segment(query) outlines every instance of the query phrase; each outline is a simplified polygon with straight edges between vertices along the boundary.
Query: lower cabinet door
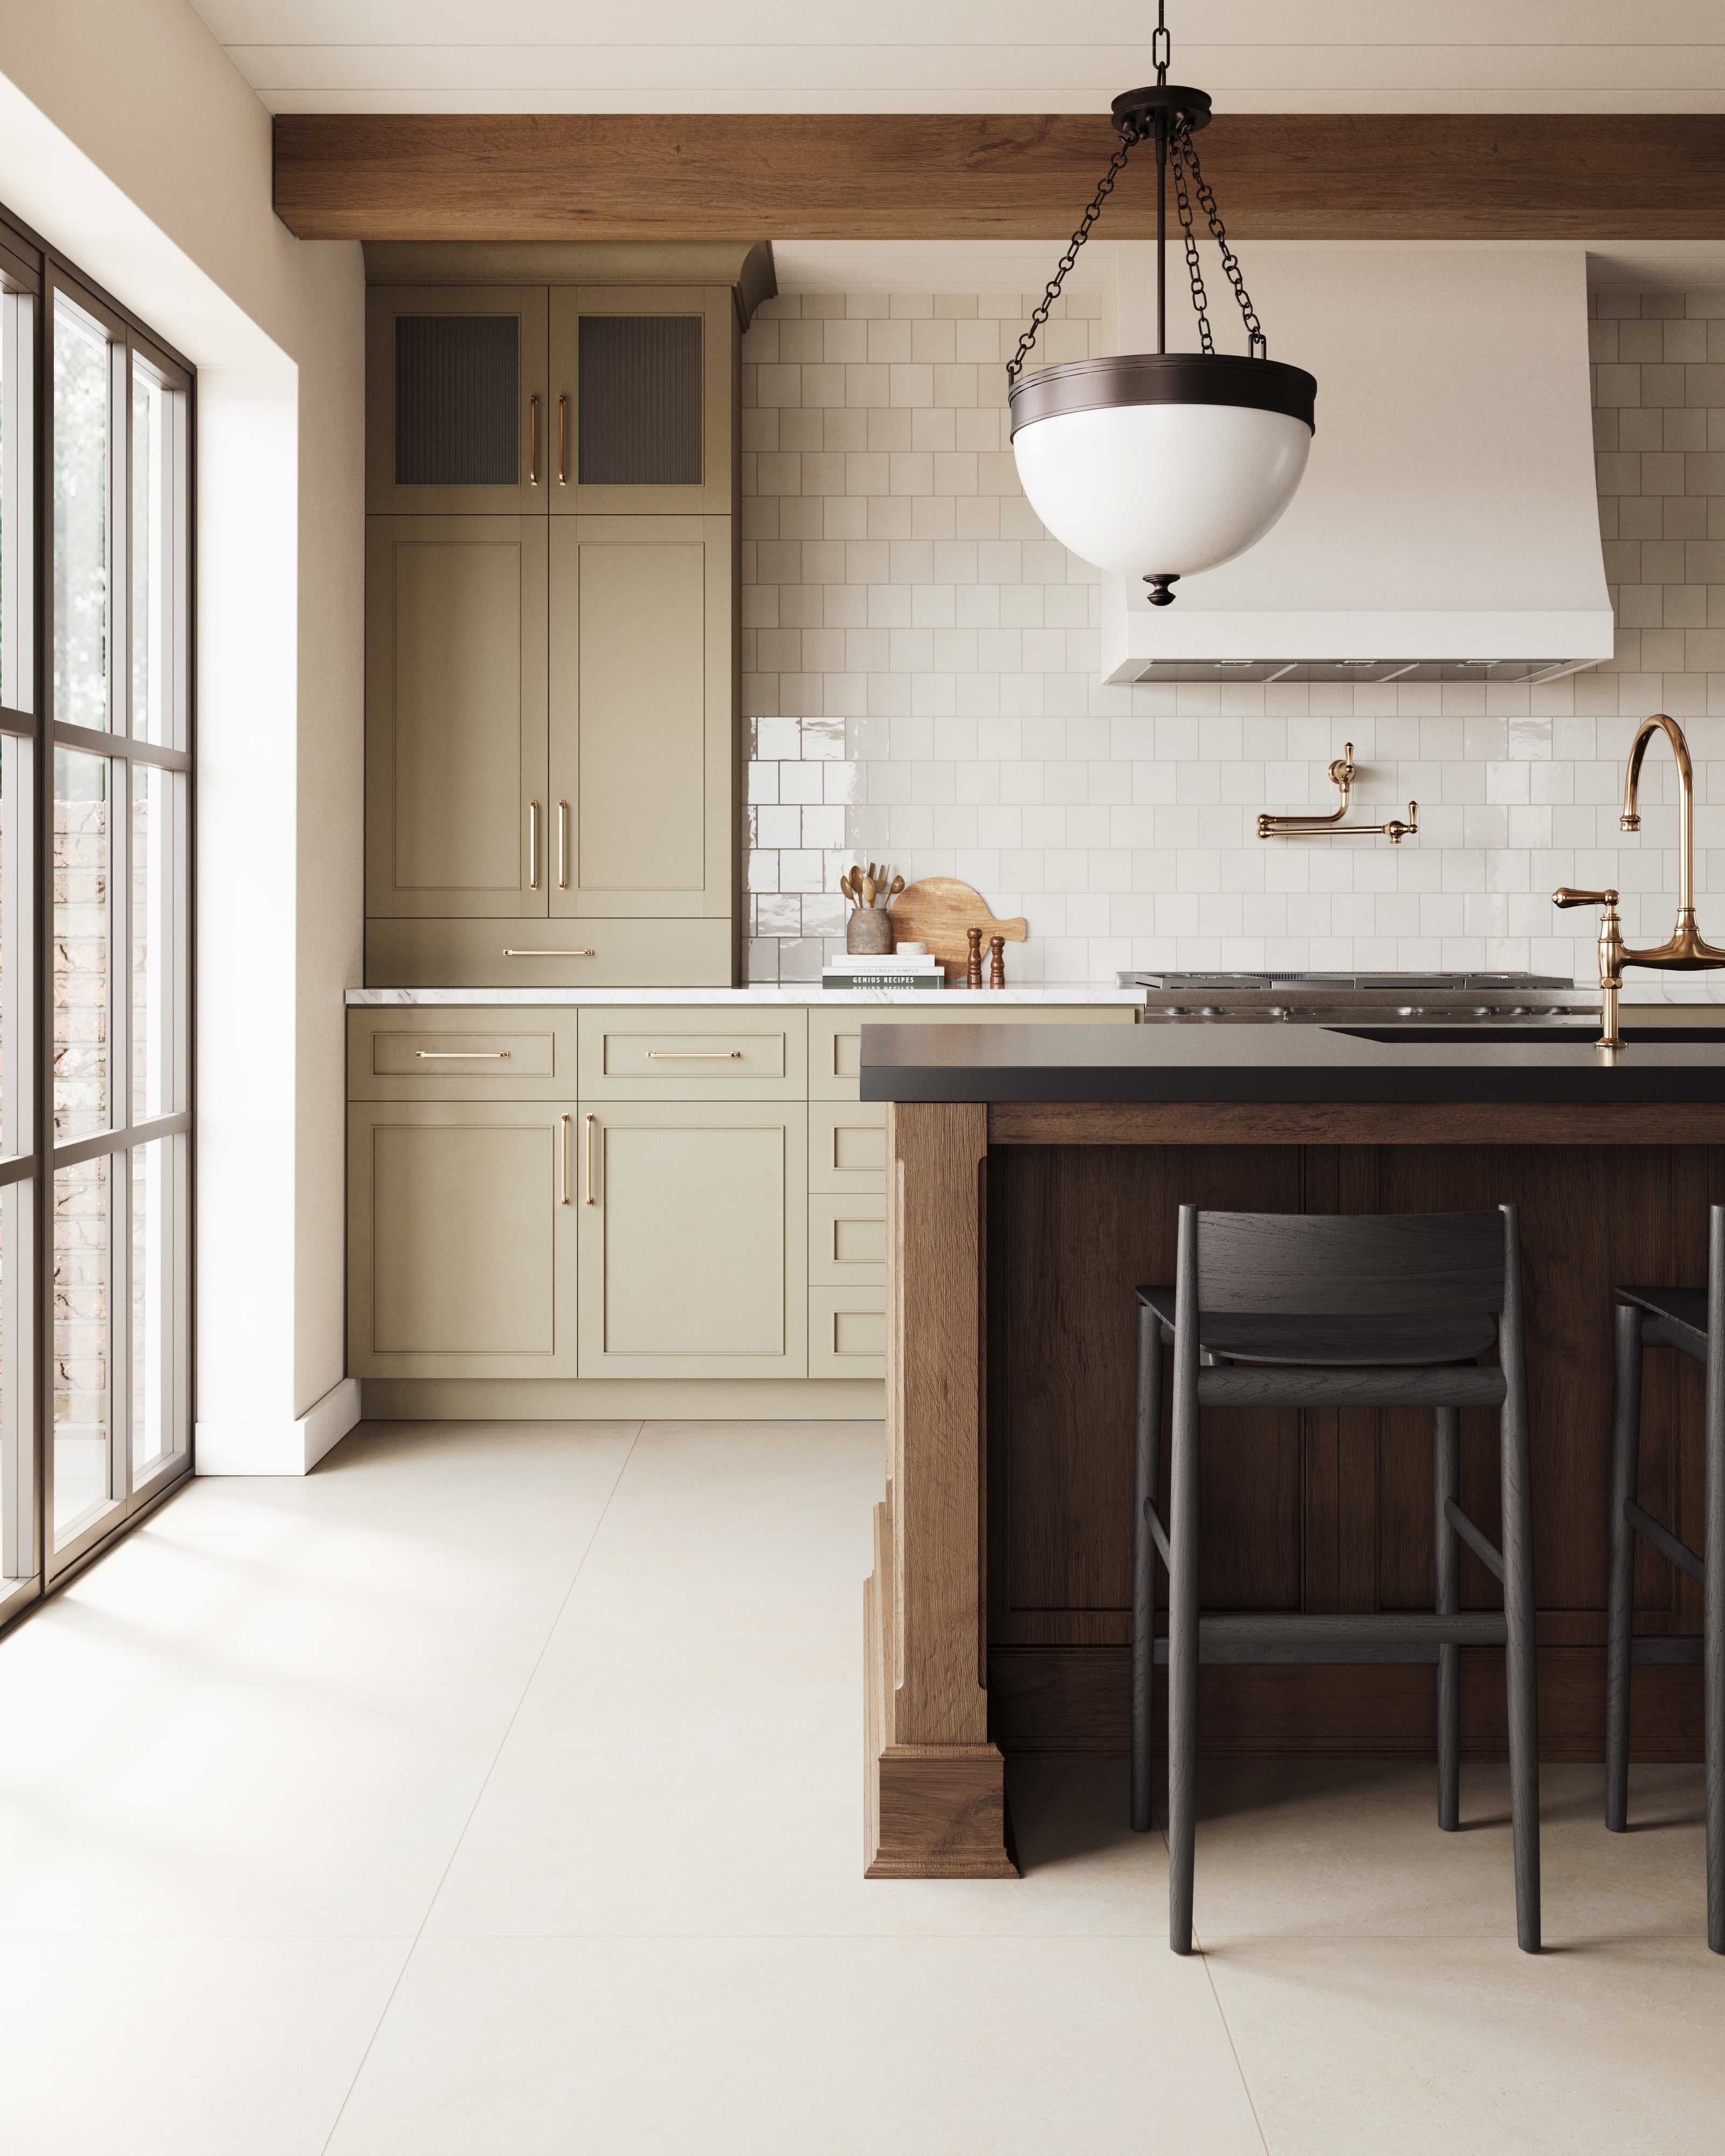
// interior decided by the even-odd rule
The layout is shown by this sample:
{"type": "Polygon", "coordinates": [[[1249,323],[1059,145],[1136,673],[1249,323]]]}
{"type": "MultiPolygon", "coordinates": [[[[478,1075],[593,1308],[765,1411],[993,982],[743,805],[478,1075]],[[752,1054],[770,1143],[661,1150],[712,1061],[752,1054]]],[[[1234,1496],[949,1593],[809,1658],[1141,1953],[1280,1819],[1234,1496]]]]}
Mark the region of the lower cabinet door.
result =
{"type": "Polygon", "coordinates": [[[801,1103],[609,1101],[582,1104],[579,1127],[579,1373],[583,1378],[751,1378],[807,1375],[807,1108],[801,1103]]]}
{"type": "Polygon", "coordinates": [[[501,1102],[367,1102],[349,1108],[349,1373],[362,1378],[572,1378],[577,1374],[575,1193],[578,1123],[573,1104],[501,1102]]]}

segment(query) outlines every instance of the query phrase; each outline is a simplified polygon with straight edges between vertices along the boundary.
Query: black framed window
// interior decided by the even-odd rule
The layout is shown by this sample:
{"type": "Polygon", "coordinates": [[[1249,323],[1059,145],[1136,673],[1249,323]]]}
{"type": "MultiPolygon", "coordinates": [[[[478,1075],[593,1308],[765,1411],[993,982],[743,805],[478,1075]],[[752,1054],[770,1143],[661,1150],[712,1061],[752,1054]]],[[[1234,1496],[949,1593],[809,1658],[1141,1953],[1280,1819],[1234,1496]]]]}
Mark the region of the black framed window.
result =
{"type": "Polygon", "coordinates": [[[160,340],[25,231],[0,221],[0,1623],[46,1591],[174,1485],[191,1467],[191,990],[193,371],[160,340]]]}

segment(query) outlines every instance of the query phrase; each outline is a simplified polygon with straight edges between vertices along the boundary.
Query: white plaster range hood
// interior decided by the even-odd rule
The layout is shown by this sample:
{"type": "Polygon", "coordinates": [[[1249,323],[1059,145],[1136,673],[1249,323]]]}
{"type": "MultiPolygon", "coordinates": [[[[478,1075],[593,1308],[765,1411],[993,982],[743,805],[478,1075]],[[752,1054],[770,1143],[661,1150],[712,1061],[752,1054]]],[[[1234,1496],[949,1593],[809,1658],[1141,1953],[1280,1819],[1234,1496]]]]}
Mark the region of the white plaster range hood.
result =
{"type": "MultiPolygon", "coordinates": [[[[1532,679],[1575,670],[1611,655],[1614,639],[1597,519],[1584,249],[1578,245],[1367,245],[1260,242],[1241,249],[1242,264],[1276,357],[1308,369],[1318,380],[1316,434],[1304,481],[1280,523],[1237,560],[1181,582],[1174,604],[1152,609],[1139,587],[1114,578],[1103,593],[1102,674],[1111,682],[1185,680],[1532,679]]],[[[1154,349],[1154,254],[1148,244],[1117,249],[1119,351],[1154,349]]],[[[1221,349],[1239,324],[1212,296],[1221,349]]],[[[1178,342],[1197,341],[1180,321],[1178,342]]]]}

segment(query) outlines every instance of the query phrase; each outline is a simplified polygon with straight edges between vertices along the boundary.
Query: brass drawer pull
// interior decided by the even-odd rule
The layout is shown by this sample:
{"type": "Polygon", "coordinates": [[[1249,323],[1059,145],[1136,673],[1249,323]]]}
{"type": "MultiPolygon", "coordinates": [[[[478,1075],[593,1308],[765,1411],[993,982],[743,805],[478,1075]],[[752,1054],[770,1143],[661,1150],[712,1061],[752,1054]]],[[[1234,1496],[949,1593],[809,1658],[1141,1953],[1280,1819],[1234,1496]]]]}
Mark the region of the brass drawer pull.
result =
{"type": "Polygon", "coordinates": [[[646,1060],[742,1060],[742,1051],[729,1051],[680,1052],[646,1050],[646,1060]]]}
{"type": "Polygon", "coordinates": [[[502,952],[503,957],[513,958],[540,958],[554,957],[593,957],[597,954],[592,947],[582,950],[566,949],[554,950],[526,950],[506,947],[502,952]]]}
{"type": "Polygon", "coordinates": [[[595,1129],[596,1116],[589,1112],[585,1117],[586,1133],[584,1204],[589,1207],[594,1206],[593,1183],[595,1129]]]}
{"type": "Polygon", "coordinates": [[[511,1060],[511,1051],[415,1051],[417,1060],[511,1060]]]}
{"type": "Polygon", "coordinates": [[[567,1112],[559,1116],[559,1204],[566,1206],[570,1204],[568,1177],[568,1146],[570,1116],[567,1112]]]}

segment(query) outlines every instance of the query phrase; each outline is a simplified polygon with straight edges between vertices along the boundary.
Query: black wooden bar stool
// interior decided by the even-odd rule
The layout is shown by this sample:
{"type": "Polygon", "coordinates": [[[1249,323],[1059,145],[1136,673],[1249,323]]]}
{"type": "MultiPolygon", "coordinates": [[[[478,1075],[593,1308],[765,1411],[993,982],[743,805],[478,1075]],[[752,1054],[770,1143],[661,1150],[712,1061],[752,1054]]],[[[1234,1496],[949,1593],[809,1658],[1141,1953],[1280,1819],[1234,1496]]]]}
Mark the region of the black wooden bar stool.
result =
{"type": "Polygon", "coordinates": [[[1710,1338],[1725,1338],[1725,1206],[1711,1207],[1707,1289],[1617,1287],[1616,1322],[1607,1661],[1606,1824],[1610,1831],[1626,1831],[1628,1822],[1628,1758],[1631,1669],[1636,1663],[1682,1662],[1702,1664],[1706,1802],[1706,1870],[1708,1944],[1713,1952],[1725,1954],[1725,1357],[1709,1358],[1710,1338]],[[1704,1449],[1704,1556],[1699,1556],[1645,1512],[1637,1502],[1642,1353],[1648,1343],[1671,1348],[1707,1365],[1704,1449]],[[1697,1635],[1633,1636],[1634,1545],[1639,1534],[1703,1589],[1703,1632],[1697,1635]]]}
{"type": "Polygon", "coordinates": [[[1140,1287],[1133,1629],[1132,1825],[1151,1827],[1151,1681],[1154,1661],[1168,1662],[1170,1944],[1178,1953],[1191,1951],[1199,1663],[1436,1662],[1438,1671],[1439,1817],[1446,1830],[1459,1824],[1459,1650],[1463,1645],[1505,1645],[1517,1941],[1529,1953],[1540,1949],[1537,1694],[1525,1359],[1517,1211],[1507,1205],[1489,1214],[1321,1217],[1179,1210],[1176,1287],[1140,1287]],[[1435,1614],[1340,1615],[1202,1614],[1198,1604],[1200,1409],[1221,1406],[1430,1406],[1435,1416],[1435,1614]],[[1499,1408],[1503,1548],[1501,1553],[1459,1507],[1460,1409],[1469,1405],[1499,1408]],[[1504,1586],[1502,1614],[1459,1611],[1460,1542],[1466,1542],[1504,1586]],[[1158,1514],[1163,1351],[1174,1350],[1170,1519],[1166,1530],[1158,1514]],[[1156,1558],[1170,1571],[1169,1636],[1153,1636],[1156,1558]],[[1474,1359],[1496,1345],[1497,1367],[1474,1359]]]}

